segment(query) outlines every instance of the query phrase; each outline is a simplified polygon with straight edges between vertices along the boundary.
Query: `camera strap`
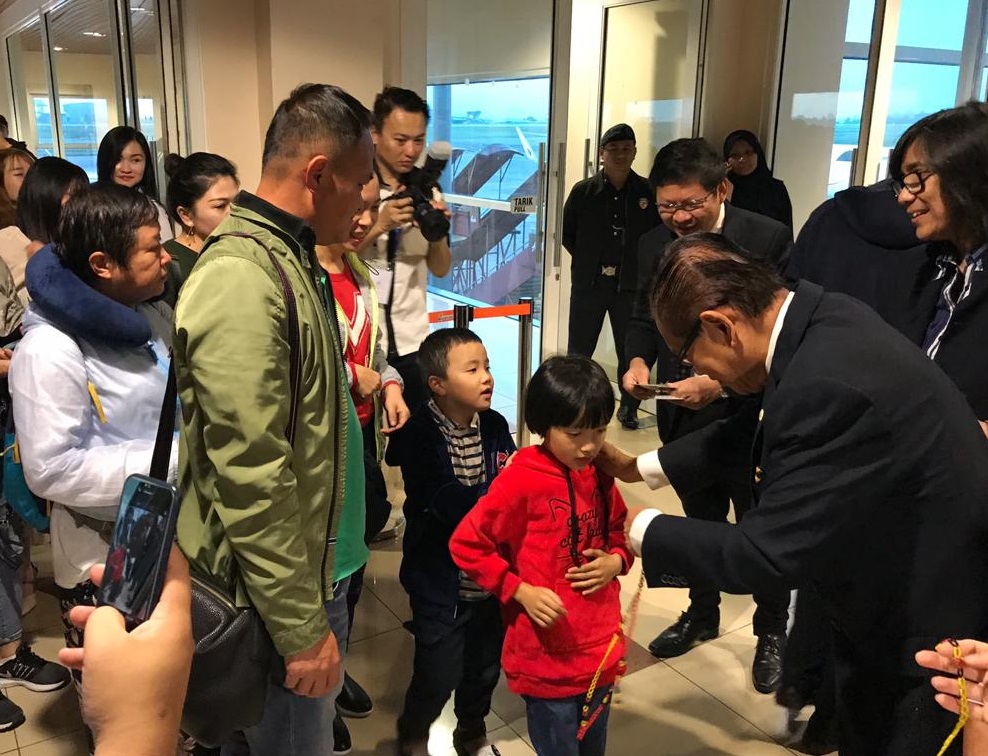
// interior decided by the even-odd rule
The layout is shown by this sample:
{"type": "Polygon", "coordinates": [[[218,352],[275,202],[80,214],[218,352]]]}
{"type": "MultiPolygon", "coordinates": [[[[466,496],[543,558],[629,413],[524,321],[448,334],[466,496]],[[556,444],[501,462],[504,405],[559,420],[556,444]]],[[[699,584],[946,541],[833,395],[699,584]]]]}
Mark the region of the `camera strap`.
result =
{"type": "Polygon", "coordinates": [[[388,340],[387,361],[393,364],[399,357],[397,350],[394,328],[392,318],[392,308],[394,299],[395,279],[396,275],[395,266],[401,234],[401,228],[389,230],[387,241],[387,263],[388,269],[391,273],[388,298],[385,307],[385,323],[388,340]]]}

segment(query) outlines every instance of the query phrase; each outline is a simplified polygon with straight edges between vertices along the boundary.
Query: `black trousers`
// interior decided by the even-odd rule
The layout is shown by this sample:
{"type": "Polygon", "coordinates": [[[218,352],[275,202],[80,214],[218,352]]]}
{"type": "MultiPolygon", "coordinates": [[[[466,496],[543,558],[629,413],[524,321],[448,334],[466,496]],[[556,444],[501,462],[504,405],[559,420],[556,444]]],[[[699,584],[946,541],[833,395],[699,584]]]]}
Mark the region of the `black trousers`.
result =
{"type": "MultiPolygon", "coordinates": [[[[740,522],[751,507],[751,496],[750,487],[746,478],[732,483],[718,482],[706,489],[681,500],[687,517],[716,522],[726,522],[730,505],[734,503],[736,521],[740,522]]],[[[756,606],[753,621],[753,631],[756,636],[767,634],[785,634],[790,596],[788,591],[757,593],[753,596],[756,606]]],[[[690,601],[690,611],[693,616],[705,620],[719,620],[720,591],[714,586],[691,582],[689,591],[690,601]]]]}
{"type": "MultiPolygon", "coordinates": [[[[855,645],[838,630],[832,634],[834,648],[837,714],[839,722],[839,756],[917,756],[921,754],[936,754],[955,724],[957,717],[943,709],[935,702],[928,675],[917,667],[904,672],[883,670],[875,664],[876,650],[885,639],[880,637],[869,639],[868,645],[855,645]]],[[[961,756],[963,733],[947,751],[947,756],[961,756]]]]}
{"type": "MultiPolygon", "coordinates": [[[[591,287],[571,287],[568,344],[568,353],[592,357],[597,345],[605,315],[609,316],[617,357],[617,383],[621,388],[623,375],[629,370],[625,352],[625,341],[628,324],[633,308],[635,293],[619,290],[618,276],[607,276],[599,275],[591,287]]],[[[622,388],[621,393],[621,406],[637,409],[640,402],[622,388]]]]}
{"type": "Polygon", "coordinates": [[[411,625],[415,638],[415,646],[412,678],[405,698],[404,709],[398,720],[399,741],[405,742],[427,738],[431,724],[438,718],[449,697],[453,694],[457,726],[454,732],[454,744],[468,743],[486,735],[485,718],[490,711],[492,695],[499,678],[503,633],[499,602],[495,597],[476,602],[460,602],[457,616],[451,627],[432,617],[423,616],[412,606],[413,619],[411,625]]]}

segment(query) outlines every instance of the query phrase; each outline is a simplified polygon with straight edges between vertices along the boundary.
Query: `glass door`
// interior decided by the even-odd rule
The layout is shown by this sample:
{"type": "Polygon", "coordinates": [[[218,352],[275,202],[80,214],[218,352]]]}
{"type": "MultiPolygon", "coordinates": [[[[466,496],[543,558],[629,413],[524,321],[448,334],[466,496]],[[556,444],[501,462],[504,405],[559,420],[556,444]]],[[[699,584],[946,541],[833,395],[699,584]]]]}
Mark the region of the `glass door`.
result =
{"type": "MultiPolygon", "coordinates": [[[[429,277],[429,311],[448,310],[455,304],[469,304],[476,308],[516,303],[520,297],[532,297],[534,307],[533,366],[539,364],[543,282],[545,182],[551,101],[551,67],[553,36],[553,0],[515,0],[487,5],[439,0],[428,0],[429,39],[426,95],[431,111],[428,141],[450,141],[453,153],[441,182],[450,209],[452,268],[444,278],[429,277]]],[[[495,377],[494,406],[514,424],[517,409],[518,353],[518,324],[516,318],[477,319],[472,326],[486,344],[495,377]]]]}
{"type": "MultiPolygon", "coordinates": [[[[587,130],[585,176],[599,171],[599,138],[605,130],[618,123],[628,123],[635,130],[637,153],[632,169],[641,176],[647,177],[656,152],[671,140],[695,135],[698,129],[697,104],[700,85],[700,54],[703,24],[703,0],[650,0],[636,3],[601,3],[598,12],[602,14],[602,35],[600,76],[593,118],[587,130]]],[[[620,381],[617,356],[609,319],[605,318],[594,356],[615,383],[620,381]]],[[[566,305],[560,308],[560,334],[567,334],[570,298],[567,291],[563,295],[566,305]]]]}

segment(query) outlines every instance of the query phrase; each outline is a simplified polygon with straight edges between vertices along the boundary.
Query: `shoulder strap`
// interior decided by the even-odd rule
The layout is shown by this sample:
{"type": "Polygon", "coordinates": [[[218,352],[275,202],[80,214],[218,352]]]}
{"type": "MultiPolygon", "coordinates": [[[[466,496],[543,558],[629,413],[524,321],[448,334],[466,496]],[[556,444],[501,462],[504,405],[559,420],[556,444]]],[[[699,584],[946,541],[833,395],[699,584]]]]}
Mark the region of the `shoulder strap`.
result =
{"type": "MultiPolygon", "coordinates": [[[[297,424],[301,374],[301,359],[299,343],[299,325],[296,299],[284,269],[273,251],[264,247],[279,277],[285,299],[288,322],[288,333],[290,352],[290,379],[291,405],[288,424],[286,428],[286,436],[290,444],[294,445],[297,424]]],[[[162,405],[149,476],[161,480],[167,480],[169,462],[177,408],[177,389],[173,359],[170,360],[166,389],[162,405]]],[[[234,234],[254,239],[263,247],[260,241],[248,234],[234,234]]]]}

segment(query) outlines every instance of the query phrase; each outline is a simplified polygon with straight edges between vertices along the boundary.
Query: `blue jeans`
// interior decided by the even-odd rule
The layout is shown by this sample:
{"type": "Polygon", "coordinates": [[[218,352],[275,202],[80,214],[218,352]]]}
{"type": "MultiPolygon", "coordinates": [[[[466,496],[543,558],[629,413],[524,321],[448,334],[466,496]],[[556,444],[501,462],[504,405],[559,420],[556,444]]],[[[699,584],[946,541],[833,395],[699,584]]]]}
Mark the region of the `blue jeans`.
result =
{"type": "MultiPolygon", "coordinates": [[[[558,699],[548,699],[525,696],[529,736],[538,756],[605,756],[606,734],[610,705],[603,707],[581,742],[577,738],[581,717],[581,709],[585,702],[585,694],[580,696],[558,699]]],[[[609,686],[596,689],[589,707],[591,715],[600,707],[605,696],[610,690],[609,686]]]]}
{"type": "MultiPolygon", "coordinates": [[[[283,686],[282,681],[269,683],[262,722],[246,730],[236,742],[225,745],[220,752],[224,756],[332,756],[334,743],[332,724],[336,714],[335,701],[342,687],[343,675],[341,668],[340,683],[330,693],[320,698],[301,697],[283,686]]],[[[349,577],[334,584],[333,598],[324,604],[331,629],[336,638],[341,657],[345,654],[348,637],[348,624],[347,593],[349,577]]]]}

